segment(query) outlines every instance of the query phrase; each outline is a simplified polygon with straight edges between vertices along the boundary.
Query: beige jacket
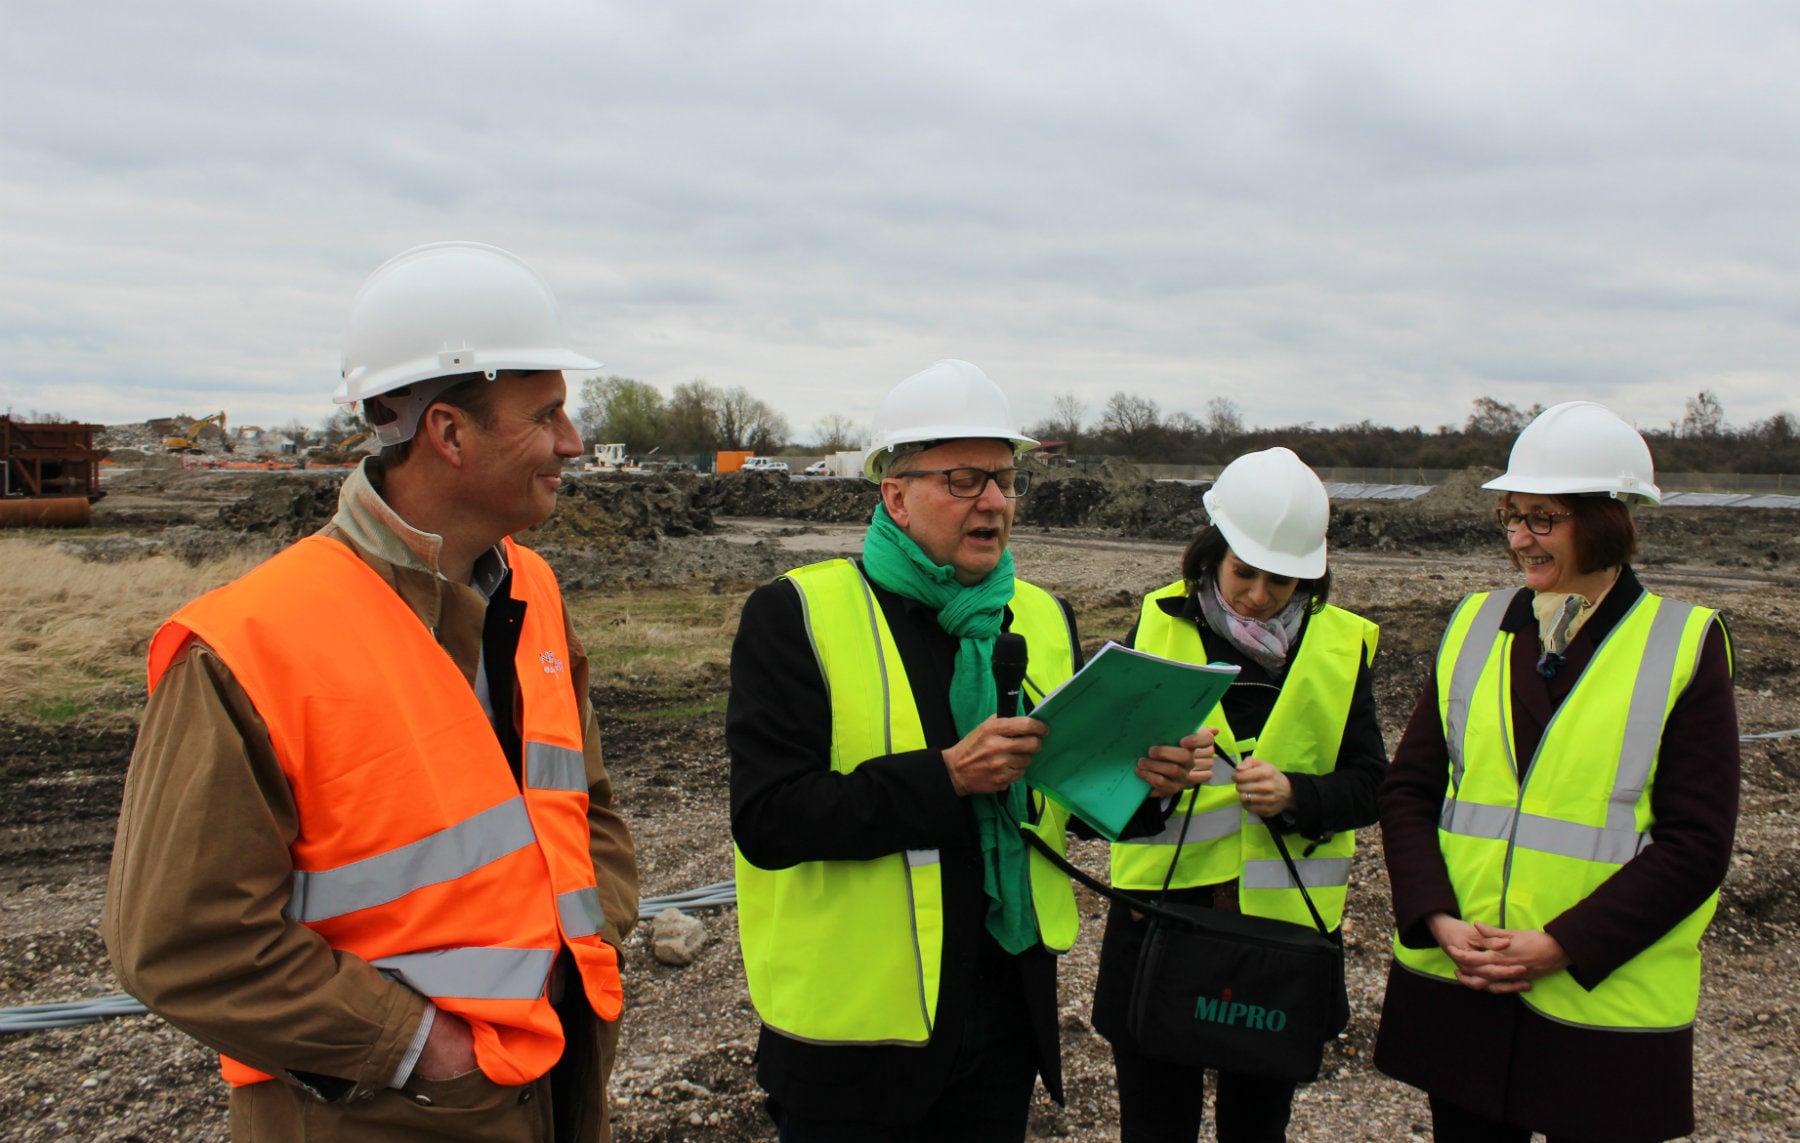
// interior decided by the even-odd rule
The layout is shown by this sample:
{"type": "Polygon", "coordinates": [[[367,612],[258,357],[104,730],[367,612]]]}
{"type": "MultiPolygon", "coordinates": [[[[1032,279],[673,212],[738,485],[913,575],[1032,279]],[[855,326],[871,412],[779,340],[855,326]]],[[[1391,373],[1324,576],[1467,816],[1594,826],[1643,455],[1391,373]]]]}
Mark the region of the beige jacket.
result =
{"type": "MultiPolygon", "coordinates": [[[[233,1090],[233,1139],[367,1138],[548,1139],[548,1078],[524,1089],[500,1089],[479,1075],[436,1086],[412,1078],[400,1091],[388,1086],[407,1060],[428,1001],[351,955],[333,951],[313,932],[283,916],[293,883],[289,847],[303,826],[262,720],[222,659],[197,640],[182,651],[149,699],[128,775],[101,925],[119,980],[152,1010],[208,1046],[283,1080],[233,1090]]],[[[446,581],[436,571],[440,539],[405,525],[379,497],[380,469],[371,460],[346,479],[336,516],[319,534],[344,542],[394,588],[474,685],[487,602],[475,588],[446,581]]],[[[638,915],[638,887],[633,842],[617,812],[590,701],[586,653],[570,629],[570,676],[583,712],[592,855],[610,943],[620,944],[638,915]]],[[[606,1139],[605,1084],[616,1046],[617,1025],[602,1025],[597,1060],[584,1139],[606,1139]]],[[[318,617],[319,655],[355,655],[354,632],[340,631],[326,614],[318,617]]],[[[369,718],[406,698],[371,695],[369,718]]]]}

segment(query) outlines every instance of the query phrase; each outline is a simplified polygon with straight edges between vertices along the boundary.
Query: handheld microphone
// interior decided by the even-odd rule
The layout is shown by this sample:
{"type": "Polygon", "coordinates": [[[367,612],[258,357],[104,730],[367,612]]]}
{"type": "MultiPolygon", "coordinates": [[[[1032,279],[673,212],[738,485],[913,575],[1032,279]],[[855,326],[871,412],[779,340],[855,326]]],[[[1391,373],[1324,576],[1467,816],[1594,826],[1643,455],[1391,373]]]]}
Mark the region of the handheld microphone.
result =
{"type": "Polygon", "coordinates": [[[997,713],[999,717],[1007,718],[1017,716],[1022,685],[1027,670],[1028,648],[1024,636],[1013,632],[1002,632],[997,636],[992,655],[992,667],[998,696],[997,713]]]}

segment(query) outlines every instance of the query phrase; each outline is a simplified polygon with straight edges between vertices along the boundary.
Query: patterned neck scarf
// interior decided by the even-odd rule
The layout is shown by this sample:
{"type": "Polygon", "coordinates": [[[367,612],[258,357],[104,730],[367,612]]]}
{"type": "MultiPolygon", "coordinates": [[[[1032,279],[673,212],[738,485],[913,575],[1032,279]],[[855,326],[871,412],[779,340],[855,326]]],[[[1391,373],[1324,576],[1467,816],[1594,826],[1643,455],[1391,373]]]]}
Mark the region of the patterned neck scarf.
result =
{"type": "Polygon", "coordinates": [[[1617,580],[1616,570],[1613,579],[1591,600],[1578,593],[1535,593],[1532,600],[1533,613],[1538,621],[1541,647],[1537,670],[1545,679],[1551,679],[1566,662],[1566,650],[1617,580]]]}
{"type": "Polygon", "coordinates": [[[1197,596],[1207,625],[1278,679],[1284,674],[1293,644],[1303,623],[1310,598],[1298,591],[1275,617],[1266,621],[1241,616],[1227,604],[1217,585],[1216,575],[1209,574],[1198,587],[1197,596]]]}

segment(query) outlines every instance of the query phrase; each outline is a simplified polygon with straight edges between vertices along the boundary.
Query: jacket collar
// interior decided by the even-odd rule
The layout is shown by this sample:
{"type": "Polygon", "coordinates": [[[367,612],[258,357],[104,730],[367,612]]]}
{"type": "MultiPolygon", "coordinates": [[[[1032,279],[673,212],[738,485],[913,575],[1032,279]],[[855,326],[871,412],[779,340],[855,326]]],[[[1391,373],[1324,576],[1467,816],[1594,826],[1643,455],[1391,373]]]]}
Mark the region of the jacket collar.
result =
{"type": "MultiPolygon", "coordinates": [[[[338,509],[331,522],[349,539],[372,556],[399,569],[422,571],[442,579],[440,563],[443,537],[415,528],[404,520],[382,499],[380,488],[384,473],[378,457],[366,457],[344,482],[340,490],[338,509]]],[[[474,567],[471,586],[489,598],[507,571],[502,548],[497,545],[479,558],[474,567]]]]}

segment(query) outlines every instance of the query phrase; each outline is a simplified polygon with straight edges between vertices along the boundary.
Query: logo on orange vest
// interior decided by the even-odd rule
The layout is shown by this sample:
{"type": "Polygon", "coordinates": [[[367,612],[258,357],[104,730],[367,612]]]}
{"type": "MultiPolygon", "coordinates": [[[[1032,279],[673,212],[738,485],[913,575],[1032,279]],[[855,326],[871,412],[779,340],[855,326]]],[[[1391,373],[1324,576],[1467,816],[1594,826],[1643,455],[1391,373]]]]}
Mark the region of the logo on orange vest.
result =
{"type": "Polygon", "coordinates": [[[539,658],[545,674],[559,674],[563,669],[563,664],[554,651],[547,650],[540,653],[539,658]]]}

